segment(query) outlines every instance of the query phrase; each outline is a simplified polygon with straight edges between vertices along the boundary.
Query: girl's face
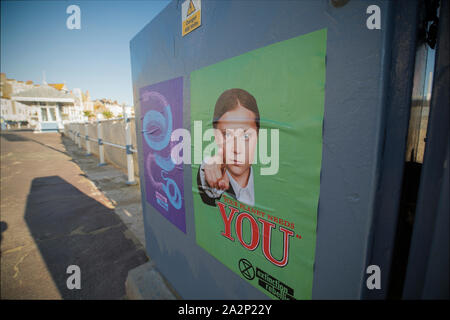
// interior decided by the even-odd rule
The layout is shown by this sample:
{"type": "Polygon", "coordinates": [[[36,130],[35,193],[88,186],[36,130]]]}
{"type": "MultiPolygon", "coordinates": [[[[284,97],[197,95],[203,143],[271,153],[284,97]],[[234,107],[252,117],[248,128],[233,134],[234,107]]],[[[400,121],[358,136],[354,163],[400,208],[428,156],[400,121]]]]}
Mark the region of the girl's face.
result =
{"type": "Polygon", "coordinates": [[[219,148],[223,149],[224,162],[227,168],[233,176],[239,176],[247,172],[254,161],[254,157],[257,143],[257,128],[255,118],[255,114],[251,111],[239,105],[234,109],[227,112],[217,121],[215,140],[219,148]]]}

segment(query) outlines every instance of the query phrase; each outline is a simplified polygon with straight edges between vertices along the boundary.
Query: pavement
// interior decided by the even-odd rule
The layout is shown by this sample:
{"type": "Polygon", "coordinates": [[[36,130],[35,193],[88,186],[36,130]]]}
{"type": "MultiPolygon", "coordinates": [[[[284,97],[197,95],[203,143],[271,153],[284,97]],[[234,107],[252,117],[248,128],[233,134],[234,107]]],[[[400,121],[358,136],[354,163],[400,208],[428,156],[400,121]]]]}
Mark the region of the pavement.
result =
{"type": "Polygon", "coordinates": [[[48,133],[36,134],[24,131],[2,131],[0,140],[1,156],[1,196],[0,203],[1,245],[1,299],[122,299],[131,298],[144,298],[169,299],[175,297],[168,285],[155,269],[144,250],[145,237],[143,228],[139,186],[127,186],[125,173],[119,169],[111,166],[97,167],[98,160],[92,156],[88,157],[69,139],[58,133],[48,133]],[[67,271],[70,265],[79,266],[81,289],[69,289],[67,285],[73,275],[67,271]],[[142,286],[147,288],[146,294],[142,294],[142,286]]]}
{"type": "MultiPolygon", "coordinates": [[[[127,173],[125,169],[109,164],[106,166],[98,166],[100,160],[95,156],[86,156],[86,150],[78,147],[76,143],[66,136],[62,135],[61,139],[66,151],[83,172],[84,176],[90,180],[95,186],[110,202],[114,208],[114,212],[120,217],[127,227],[139,241],[142,246],[145,246],[145,236],[142,209],[140,188],[139,183],[135,185],[127,185],[127,173]]],[[[139,180],[136,176],[136,181],[139,182],[139,180]]]]}

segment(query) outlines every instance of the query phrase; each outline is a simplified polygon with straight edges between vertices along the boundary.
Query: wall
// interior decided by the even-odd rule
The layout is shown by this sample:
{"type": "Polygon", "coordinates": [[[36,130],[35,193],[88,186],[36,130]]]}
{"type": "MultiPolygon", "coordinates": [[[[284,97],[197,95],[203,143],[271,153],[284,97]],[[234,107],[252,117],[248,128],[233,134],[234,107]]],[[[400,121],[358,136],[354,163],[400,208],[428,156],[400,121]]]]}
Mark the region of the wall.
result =
{"type": "MultiPolygon", "coordinates": [[[[314,269],[313,299],[361,299],[366,277],[366,264],[371,253],[371,236],[376,213],[374,208],[380,171],[383,146],[387,92],[392,88],[387,88],[390,71],[393,25],[393,4],[389,1],[350,1],[341,8],[334,8],[329,1],[202,1],[202,26],[185,37],[181,37],[181,1],[173,1],[132,39],[130,46],[136,119],[141,119],[139,88],[182,76],[184,77],[183,124],[185,128],[190,128],[190,89],[189,76],[192,71],[267,45],[327,27],[326,89],[323,128],[323,149],[317,229],[316,255],[314,269]],[[368,5],[378,5],[381,10],[381,30],[369,30],[366,26],[368,5]]],[[[192,177],[190,167],[184,166],[184,190],[186,209],[186,234],[176,229],[142,198],[146,237],[146,249],[158,268],[184,299],[264,299],[269,298],[251,286],[196,244],[194,214],[192,208],[192,177]]],[[[137,120],[137,147],[142,151],[141,121],[137,120]]],[[[144,168],[144,158],[139,153],[139,167],[144,168]]],[[[146,193],[145,184],[141,183],[142,195],[146,193]]],[[[142,169],[140,177],[144,182],[142,169]]]]}

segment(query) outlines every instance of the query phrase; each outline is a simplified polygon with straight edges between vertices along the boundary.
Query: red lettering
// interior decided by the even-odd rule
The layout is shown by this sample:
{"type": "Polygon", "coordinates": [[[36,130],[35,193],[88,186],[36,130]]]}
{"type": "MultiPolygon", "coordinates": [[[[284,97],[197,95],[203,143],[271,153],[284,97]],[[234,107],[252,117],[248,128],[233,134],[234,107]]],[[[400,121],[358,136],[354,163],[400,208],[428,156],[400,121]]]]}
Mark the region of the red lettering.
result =
{"type": "Polygon", "coordinates": [[[231,223],[233,219],[234,215],[234,214],[239,210],[231,206],[229,215],[227,218],[226,212],[225,205],[219,202],[217,202],[224,224],[225,231],[220,234],[232,241],[234,241],[234,239],[231,235],[231,223]]]}
{"type": "Polygon", "coordinates": [[[273,258],[271,251],[271,231],[275,226],[275,224],[260,218],[257,219],[263,224],[263,252],[266,258],[271,262],[277,266],[281,267],[285,266],[288,262],[289,248],[289,238],[294,235],[293,231],[280,227],[280,231],[282,231],[284,235],[283,238],[283,258],[279,261],[273,258]]]}
{"type": "MultiPolygon", "coordinates": [[[[294,234],[294,232],[281,226],[278,228],[283,234],[283,255],[280,261],[273,257],[271,250],[271,243],[272,229],[276,227],[275,223],[259,218],[258,219],[262,226],[262,244],[263,242],[262,250],[264,255],[270,262],[279,267],[283,267],[288,264],[289,256],[289,249],[290,239],[294,234]]],[[[259,225],[253,216],[245,211],[237,215],[235,227],[236,234],[241,245],[247,249],[252,251],[256,249],[259,244],[260,234],[259,225]],[[249,243],[246,243],[243,238],[243,220],[246,219],[250,222],[251,232],[251,238],[249,243]]],[[[231,207],[228,216],[226,211],[228,206],[221,202],[217,202],[224,225],[224,231],[220,233],[229,240],[234,241],[234,239],[231,234],[232,223],[234,216],[239,210],[235,207],[231,207]]],[[[269,215],[266,216],[273,221],[279,221],[285,225],[290,223],[269,215]]],[[[294,225],[292,222],[292,228],[294,225]]]]}
{"type": "Polygon", "coordinates": [[[246,248],[251,251],[252,251],[257,248],[257,247],[259,243],[259,229],[258,225],[256,221],[250,214],[243,212],[237,217],[236,224],[236,233],[241,244],[246,248]],[[245,217],[246,218],[250,221],[251,225],[251,232],[252,234],[250,244],[246,244],[243,239],[242,234],[242,221],[245,217]]]}

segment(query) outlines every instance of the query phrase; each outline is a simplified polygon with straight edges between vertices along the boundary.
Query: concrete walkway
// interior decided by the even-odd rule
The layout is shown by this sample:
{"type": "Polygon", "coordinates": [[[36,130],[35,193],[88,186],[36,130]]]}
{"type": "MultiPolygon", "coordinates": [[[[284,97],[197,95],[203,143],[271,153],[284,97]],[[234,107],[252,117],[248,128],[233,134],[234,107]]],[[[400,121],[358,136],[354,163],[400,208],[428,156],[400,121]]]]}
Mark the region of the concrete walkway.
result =
{"type": "MultiPolygon", "coordinates": [[[[88,178],[95,186],[99,191],[103,193],[113,206],[116,214],[120,217],[127,227],[139,241],[145,247],[145,237],[141,199],[141,193],[139,184],[133,185],[127,185],[127,174],[125,169],[116,167],[110,164],[106,166],[98,166],[100,160],[95,156],[86,156],[86,150],[79,148],[76,143],[66,136],[62,135],[61,139],[65,149],[72,159],[80,168],[83,172],[84,176],[88,178]]],[[[97,146],[93,143],[93,147],[97,146]]]]}
{"type": "MultiPolygon", "coordinates": [[[[96,156],[86,156],[86,150],[79,148],[76,143],[69,138],[63,135],[62,139],[65,149],[75,163],[77,163],[84,174],[107,198],[114,205],[114,211],[122,220],[131,232],[139,241],[141,245],[145,246],[145,235],[141,201],[141,193],[139,185],[130,186],[126,184],[127,174],[125,169],[116,167],[110,164],[106,166],[98,166],[99,160],[96,156]]],[[[148,300],[163,300],[182,299],[179,295],[164,278],[159,272],[153,262],[150,259],[148,262],[129,271],[125,285],[127,299],[148,300]]]]}
{"type": "Polygon", "coordinates": [[[142,244],[143,230],[137,230],[139,215],[134,215],[136,200],[140,201],[133,192],[127,194],[113,188],[108,189],[126,178],[116,171],[104,166],[98,173],[100,184],[110,196],[115,193],[118,200],[114,200],[100,191],[78,164],[84,161],[72,156],[70,144],[66,150],[60,134],[51,133],[37,134],[30,132],[1,132],[1,247],[1,299],[123,299],[125,295],[125,281],[128,271],[148,261],[142,244]],[[81,289],[68,290],[66,283],[69,276],[66,272],[68,265],[78,265],[81,270],[81,289]],[[116,212],[129,219],[125,224],[116,212]]]}

